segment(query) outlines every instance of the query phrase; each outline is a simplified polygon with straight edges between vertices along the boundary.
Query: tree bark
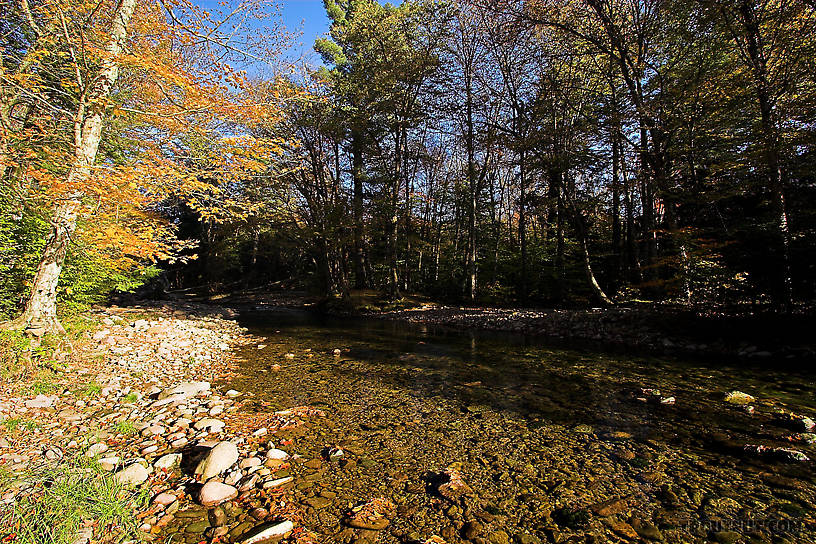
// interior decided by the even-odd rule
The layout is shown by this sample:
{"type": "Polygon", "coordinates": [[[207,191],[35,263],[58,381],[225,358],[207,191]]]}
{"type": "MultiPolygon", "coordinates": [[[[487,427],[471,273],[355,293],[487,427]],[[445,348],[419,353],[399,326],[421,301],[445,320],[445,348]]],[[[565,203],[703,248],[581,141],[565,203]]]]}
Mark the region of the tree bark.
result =
{"type": "Polygon", "coordinates": [[[354,241],[354,258],[355,288],[364,290],[368,285],[364,262],[363,231],[363,171],[364,167],[362,135],[356,130],[352,135],[352,162],[354,227],[353,231],[354,241]]]}
{"type": "Polygon", "coordinates": [[[612,237],[613,259],[612,289],[613,293],[617,292],[621,277],[623,267],[622,256],[621,202],[620,164],[621,158],[620,126],[618,122],[617,105],[616,95],[613,87],[613,95],[615,123],[613,123],[611,136],[612,144],[612,237]]]}
{"type": "Polygon", "coordinates": [[[397,128],[394,135],[395,141],[395,161],[391,192],[391,198],[389,214],[389,231],[388,235],[389,247],[389,264],[388,287],[388,294],[392,299],[396,299],[400,297],[398,270],[398,250],[397,246],[399,211],[398,207],[399,191],[401,183],[402,171],[402,153],[401,128],[397,128]]]}
{"type": "Polygon", "coordinates": [[[31,292],[21,316],[12,323],[13,328],[27,328],[44,332],[65,333],[57,317],[57,287],[71,239],[77,227],[77,217],[83,195],[81,184],[88,179],[97,154],[106,115],[106,103],[119,75],[118,57],[122,52],[127,35],[127,31],[137,0],[122,0],[114,13],[108,42],[100,62],[99,72],[82,96],[74,120],[75,157],[67,177],[67,182],[72,191],[57,205],[52,222],[52,230],[44,248],[33,282],[31,292]]]}
{"type": "Polygon", "coordinates": [[[475,161],[475,145],[473,113],[473,103],[472,74],[468,66],[465,71],[466,99],[466,124],[467,132],[466,136],[467,158],[467,173],[469,186],[468,231],[468,250],[467,254],[468,274],[468,284],[467,289],[469,300],[474,301],[476,297],[477,278],[476,263],[476,252],[477,194],[477,177],[475,161]]]}
{"type": "Polygon", "coordinates": [[[778,305],[785,311],[789,310],[792,303],[792,285],[790,259],[790,237],[788,213],[784,188],[782,165],[779,148],[779,136],[775,109],[774,108],[760,26],[755,14],[753,4],[746,0],[740,0],[739,9],[745,31],[746,47],[761,117],[762,140],[768,187],[773,197],[773,207],[776,218],[779,243],[778,254],[778,275],[775,288],[775,298],[778,305]]]}
{"type": "Polygon", "coordinates": [[[518,226],[520,247],[521,267],[521,301],[526,303],[528,296],[527,263],[526,212],[526,190],[525,151],[521,150],[519,154],[519,167],[520,187],[519,210],[519,222],[518,226]]]}

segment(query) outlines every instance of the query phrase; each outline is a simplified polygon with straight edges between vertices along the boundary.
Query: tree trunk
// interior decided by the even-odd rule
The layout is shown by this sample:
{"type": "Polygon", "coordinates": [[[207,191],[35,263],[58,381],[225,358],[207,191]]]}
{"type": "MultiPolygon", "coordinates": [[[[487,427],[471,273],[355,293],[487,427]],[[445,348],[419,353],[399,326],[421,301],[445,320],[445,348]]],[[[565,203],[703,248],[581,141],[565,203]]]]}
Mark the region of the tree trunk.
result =
{"type": "Polygon", "coordinates": [[[402,169],[402,153],[401,130],[398,128],[395,132],[395,163],[392,183],[391,194],[388,241],[389,239],[389,261],[388,294],[392,299],[396,299],[400,297],[398,270],[398,250],[397,245],[399,212],[398,207],[399,191],[401,183],[402,169]]]}
{"type": "Polygon", "coordinates": [[[790,236],[788,215],[779,147],[779,138],[776,115],[771,94],[767,65],[759,22],[756,18],[753,5],[749,4],[748,0],[741,0],[739,9],[746,35],[747,50],[758,103],[760,108],[764,157],[769,189],[773,197],[773,207],[776,220],[779,241],[777,275],[774,297],[778,305],[785,311],[789,310],[792,303],[792,286],[790,256],[790,236]]]}
{"type": "Polygon", "coordinates": [[[107,101],[119,75],[118,57],[122,52],[129,25],[137,0],[122,0],[113,16],[109,39],[100,62],[99,72],[83,95],[74,118],[75,157],[66,179],[72,191],[62,203],[58,204],[52,222],[52,230],[44,248],[30,294],[21,316],[13,322],[12,327],[37,329],[46,332],[64,333],[64,329],[58,321],[56,303],[57,287],[71,238],[77,227],[77,217],[83,195],[80,185],[90,176],[101,139],[105,118],[107,101]]]}
{"type": "Polygon", "coordinates": [[[468,233],[468,250],[467,254],[468,276],[468,284],[467,288],[468,298],[473,302],[476,297],[477,278],[476,263],[476,231],[477,209],[477,181],[476,176],[473,109],[472,78],[470,71],[466,69],[466,124],[467,132],[466,136],[467,158],[467,173],[469,186],[468,233]]]}
{"type": "Polygon", "coordinates": [[[564,300],[565,296],[565,269],[564,265],[565,259],[564,213],[564,186],[563,188],[564,177],[563,172],[552,169],[549,175],[550,182],[549,189],[550,196],[554,204],[556,229],[556,252],[554,260],[554,264],[556,280],[555,298],[560,302],[564,300]]]}
{"type": "Polygon", "coordinates": [[[613,124],[612,145],[612,242],[613,260],[612,289],[613,293],[617,292],[623,267],[622,258],[621,211],[620,157],[621,153],[620,128],[617,122],[613,124]]]}
{"type": "Polygon", "coordinates": [[[364,262],[363,231],[363,149],[362,135],[356,131],[352,133],[352,162],[354,227],[353,231],[354,241],[354,259],[355,287],[360,290],[367,287],[368,283],[365,271],[364,262]]]}
{"type": "Polygon", "coordinates": [[[568,205],[572,212],[574,229],[580,243],[586,277],[589,286],[593,294],[599,303],[606,306],[613,305],[613,301],[608,297],[598,282],[593,272],[588,245],[588,229],[586,220],[570,195],[566,191],[562,191],[568,200],[568,205]]]}
{"type": "Polygon", "coordinates": [[[614,303],[606,294],[598,283],[594,275],[591,265],[591,263],[586,236],[582,234],[580,237],[580,241],[582,250],[584,267],[588,283],[597,300],[604,305],[611,305],[614,303]]]}
{"type": "Polygon", "coordinates": [[[519,223],[518,225],[521,261],[521,301],[526,303],[528,295],[527,266],[527,250],[526,227],[526,183],[525,160],[525,151],[521,150],[519,156],[520,188],[519,211],[519,223]]]}

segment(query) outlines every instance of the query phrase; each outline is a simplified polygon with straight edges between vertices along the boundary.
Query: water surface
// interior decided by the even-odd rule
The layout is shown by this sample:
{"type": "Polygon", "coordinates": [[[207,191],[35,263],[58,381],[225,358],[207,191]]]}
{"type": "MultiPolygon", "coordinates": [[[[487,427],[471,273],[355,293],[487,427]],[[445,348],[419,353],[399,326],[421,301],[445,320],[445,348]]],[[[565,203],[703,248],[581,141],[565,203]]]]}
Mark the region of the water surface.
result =
{"type": "Polygon", "coordinates": [[[567,540],[605,542],[661,538],[667,541],[706,541],[729,529],[745,541],[813,541],[814,476],[811,463],[784,463],[743,454],[745,444],[794,448],[813,458],[816,452],[812,446],[795,440],[797,431],[780,423],[777,411],[816,415],[816,386],[809,369],[765,362],[761,367],[555,347],[531,337],[509,333],[467,332],[390,321],[324,318],[303,312],[278,311],[244,315],[244,325],[265,339],[262,347],[243,350],[240,374],[231,386],[254,393],[258,409],[282,409],[306,404],[324,409],[328,417],[313,421],[292,446],[305,462],[295,468],[299,484],[294,493],[304,510],[303,524],[330,541],[411,542],[442,534],[449,543],[464,540],[539,542],[567,540]],[[377,497],[387,497],[399,506],[389,528],[376,534],[344,527],[343,516],[350,506],[377,497]],[[455,504],[434,494],[433,475],[455,463],[475,493],[455,504]],[[722,401],[726,392],[737,389],[755,396],[754,411],[722,401]],[[325,446],[339,445],[347,454],[341,463],[316,462],[325,446]],[[616,503],[603,509],[604,500],[616,503]]]}

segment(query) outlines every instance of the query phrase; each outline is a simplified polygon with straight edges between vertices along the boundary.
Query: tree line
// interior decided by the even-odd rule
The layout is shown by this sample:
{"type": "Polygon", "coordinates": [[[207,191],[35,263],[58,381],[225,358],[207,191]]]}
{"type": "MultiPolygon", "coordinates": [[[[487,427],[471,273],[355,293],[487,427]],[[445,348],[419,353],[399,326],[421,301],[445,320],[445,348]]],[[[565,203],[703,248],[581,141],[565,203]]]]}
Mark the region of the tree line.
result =
{"type": "Polygon", "coordinates": [[[305,75],[310,100],[293,103],[275,132],[293,144],[284,155],[290,166],[281,179],[291,211],[276,222],[261,222],[244,234],[226,224],[204,242],[212,251],[199,278],[221,286],[257,265],[260,243],[268,280],[309,276],[325,293],[346,293],[353,288],[380,288],[392,296],[414,291],[450,298],[557,303],[585,300],[605,304],[634,298],[692,303],[761,303],[783,308],[812,297],[812,229],[814,105],[814,6],[805,1],[630,0],[506,1],[405,2],[397,6],[361,1],[324,1],[331,24],[329,35],[314,44],[325,65],[305,75]]]}
{"type": "MultiPolygon", "coordinates": [[[[185,75],[148,78],[157,65],[123,54],[120,66],[128,74],[142,74],[143,93],[126,91],[120,83],[105,91],[105,107],[119,114],[107,119],[101,138],[107,175],[80,177],[110,184],[112,165],[131,171],[146,159],[170,172],[160,183],[148,168],[128,180],[140,199],[129,209],[153,220],[167,241],[161,252],[129,253],[130,242],[108,251],[111,261],[127,253],[129,274],[152,261],[175,287],[204,287],[211,291],[289,283],[345,296],[353,289],[376,288],[395,298],[408,291],[468,301],[560,304],[641,300],[724,305],[759,304],[787,310],[814,297],[814,122],[816,115],[816,6],[808,0],[419,0],[383,5],[374,0],[324,0],[331,30],[314,44],[322,66],[288,66],[268,77],[227,69],[227,58],[247,63],[281,56],[284,33],[245,38],[237,47],[212,17],[183,2],[152,4],[151,38],[138,42],[140,27],[122,48],[157,47],[163,34],[185,75]],[[180,104],[194,96],[209,96],[210,103],[180,104]],[[200,65],[194,52],[205,48],[211,60],[200,65]]],[[[22,131],[20,117],[4,109],[3,129],[16,138],[4,144],[4,186],[32,185],[32,142],[56,154],[41,101],[12,90],[36,83],[37,92],[87,112],[94,96],[80,67],[102,76],[106,54],[93,66],[77,61],[71,26],[64,30],[59,14],[38,13],[42,22],[29,22],[25,2],[14,2],[3,33],[20,54],[4,56],[4,105],[25,103],[33,127],[22,131]],[[85,84],[71,85],[25,66],[25,53],[38,44],[33,24],[55,36],[45,47],[63,71],[85,84]],[[28,74],[12,80],[11,69],[28,74]]],[[[0,234],[19,247],[21,223],[5,219],[0,234]]],[[[4,206],[4,218],[34,216],[12,201],[4,206]]],[[[87,213],[92,191],[80,191],[71,201],[87,213]]],[[[15,285],[24,284],[32,266],[12,268],[15,285]]],[[[76,142],[69,148],[77,171],[84,169],[76,142]]],[[[112,27],[98,24],[109,45],[112,27]]],[[[32,298],[17,287],[19,304],[32,298]]],[[[47,209],[60,218],[53,196],[47,209]]],[[[127,1],[110,3],[113,15],[127,1]]]]}

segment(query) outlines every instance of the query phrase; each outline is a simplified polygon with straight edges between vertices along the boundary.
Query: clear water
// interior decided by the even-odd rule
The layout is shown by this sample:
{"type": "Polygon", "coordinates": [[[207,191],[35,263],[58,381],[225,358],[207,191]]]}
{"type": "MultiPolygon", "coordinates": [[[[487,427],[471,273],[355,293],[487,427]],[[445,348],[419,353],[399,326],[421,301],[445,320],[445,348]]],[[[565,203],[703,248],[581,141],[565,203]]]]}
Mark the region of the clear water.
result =
{"type": "Polygon", "coordinates": [[[327,417],[311,421],[291,447],[305,459],[317,459],[325,445],[341,445],[351,466],[327,464],[319,469],[295,467],[303,483],[292,493],[302,507],[303,525],[330,541],[359,541],[370,536],[344,527],[343,516],[351,505],[382,495],[399,505],[389,528],[377,534],[380,541],[409,542],[442,534],[449,543],[463,540],[467,522],[477,520],[482,527],[478,537],[500,542],[504,531],[509,538],[627,540],[627,529],[645,522],[659,528],[665,541],[706,541],[717,530],[733,529],[747,541],[813,541],[814,472],[812,463],[782,463],[743,454],[744,444],[795,448],[814,459],[816,447],[791,441],[795,431],[780,424],[775,412],[782,410],[816,417],[816,387],[811,368],[791,367],[782,361],[753,366],[561,348],[522,335],[456,331],[389,321],[322,318],[304,312],[282,311],[244,315],[244,325],[264,338],[265,347],[244,349],[239,373],[230,386],[255,393],[256,404],[247,409],[275,410],[308,404],[326,410],[327,417]],[[455,505],[427,492],[428,475],[453,463],[458,463],[475,496],[455,505]],[[723,402],[725,393],[736,389],[756,396],[755,413],[723,402]],[[611,515],[596,513],[598,502],[623,497],[627,507],[611,515]],[[676,403],[643,402],[642,388],[659,389],[661,397],[675,397],[676,403]],[[328,498],[315,509],[315,497],[328,498]]]}

